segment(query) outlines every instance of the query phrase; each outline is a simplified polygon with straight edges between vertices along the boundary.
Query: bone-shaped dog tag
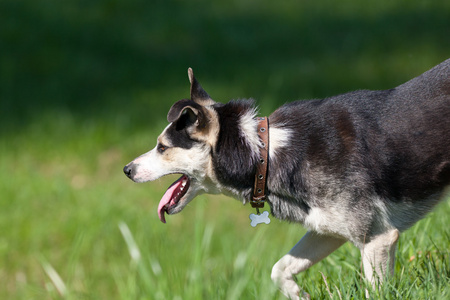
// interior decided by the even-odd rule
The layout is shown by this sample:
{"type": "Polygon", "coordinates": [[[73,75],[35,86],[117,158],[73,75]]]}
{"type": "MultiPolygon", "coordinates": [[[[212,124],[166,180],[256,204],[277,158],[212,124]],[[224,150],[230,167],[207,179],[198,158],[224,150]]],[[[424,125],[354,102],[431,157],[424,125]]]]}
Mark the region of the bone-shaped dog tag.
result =
{"type": "Polygon", "coordinates": [[[270,224],[269,213],[268,211],[264,211],[263,213],[259,214],[250,214],[249,217],[251,221],[251,226],[254,227],[261,223],[270,224]]]}

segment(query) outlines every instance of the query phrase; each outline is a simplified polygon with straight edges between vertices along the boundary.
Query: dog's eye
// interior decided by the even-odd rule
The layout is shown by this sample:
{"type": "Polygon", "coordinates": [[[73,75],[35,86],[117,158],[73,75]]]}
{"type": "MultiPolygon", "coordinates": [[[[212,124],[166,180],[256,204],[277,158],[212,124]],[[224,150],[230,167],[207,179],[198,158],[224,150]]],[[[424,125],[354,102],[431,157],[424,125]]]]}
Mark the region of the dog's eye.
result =
{"type": "Polygon", "coordinates": [[[166,150],[167,150],[168,147],[162,144],[158,144],[157,149],[158,152],[161,153],[162,153],[166,150]]]}

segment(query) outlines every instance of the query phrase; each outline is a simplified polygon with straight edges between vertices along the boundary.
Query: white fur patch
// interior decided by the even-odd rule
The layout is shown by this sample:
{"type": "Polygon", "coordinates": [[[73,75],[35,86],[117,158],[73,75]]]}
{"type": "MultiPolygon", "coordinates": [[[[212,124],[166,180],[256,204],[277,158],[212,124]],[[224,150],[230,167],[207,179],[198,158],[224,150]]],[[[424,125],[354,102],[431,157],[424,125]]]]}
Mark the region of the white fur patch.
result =
{"type": "Polygon", "coordinates": [[[291,130],[287,129],[283,129],[275,127],[270,127],[270,122],[269,125],[269,157],[275,157],[278,151],[283,148],[288,146],[288,145],[290,141],[291,134],[291,130]]]}
{"type": "Polygon", "coordinates": [[[259,148],[261,147],[261,143],[257,131],[258,121],[255,119],[257,115],[257,109],[253,109],[246,112],[241,116],[240,115],[239,124],[242,135],[247,142],[251,149],[252,153],[259,153],[259,148]]]}
{"type": "MultiPolygon", "coordinates": [[[[257,133],[258,121],[255,119],[257,114],[256,108],[247,112],[241,116],[239,121],[239,125],[241,129],[241,133],[251,148],[253,153],[259,153],[261,145],[261,142],[257,133]]],[[[291,130],[274,127],[270,127],[270,119],[269,122],[269,156],[274,157],[280,149],[288,146],[290,141],[291,134],[291,130]]]]}
{"type": "Polygon", "coordinates": [[[338,234],[342,236],[350,236],[351,234],[347,226],[348,222],[348,217],[343,211],[343,210],[337,207],[331,207],[331,206],[324,209],[315,207],[311,209],[309,213],[304,222],[305,227],[322,234],[338,234]]]}

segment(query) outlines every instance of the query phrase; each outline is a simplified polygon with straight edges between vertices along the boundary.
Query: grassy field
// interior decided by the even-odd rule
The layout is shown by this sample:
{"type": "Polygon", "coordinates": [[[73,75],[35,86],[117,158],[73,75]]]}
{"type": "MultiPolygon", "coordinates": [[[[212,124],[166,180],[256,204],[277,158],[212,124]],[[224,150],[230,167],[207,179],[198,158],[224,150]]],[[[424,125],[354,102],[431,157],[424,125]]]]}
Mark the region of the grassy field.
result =
{"type": "MultiPolygon", "coordinates": [[[[168,217],[166,225],[159,222],[156,210],[160,198],[173,177],[146,184],[134,184],[122,174],[122,167],[133,158],[154,146],[156,137],[166,124],[165,116],[173,101],[190,96],[186,68],[192,67],[198,79],[215,100],[224,102],[234,98],[256,98],[262,114],[267,114],[277,106],[291,100],[323,97],[355,89],[384,89],[393,87],[423,72],[450,56],[450,2],[446,0],[312,1],[176,1],[115,0],[111,1],[1,0],[0,8],[0,299],[284,299],[270,281],[271,266],[294,245],[305,232],[302,227],[273,220],[269,226],[250,228],[248,216],[253,210],[227,197],[200,196],[179,215],[168,217]]],[[[395,299],[450,299],[450,228],[448,220],[450,203],[447,199],[436,210],[401,236],[396,266],[396,276],[374,294],[372,298],[395,299]]],[[[298,276],[298,282],[315,299],[364,299],[365,284],[360,275],[360,253],[353,245],[346,244],[324,261],[298,276]]]]}

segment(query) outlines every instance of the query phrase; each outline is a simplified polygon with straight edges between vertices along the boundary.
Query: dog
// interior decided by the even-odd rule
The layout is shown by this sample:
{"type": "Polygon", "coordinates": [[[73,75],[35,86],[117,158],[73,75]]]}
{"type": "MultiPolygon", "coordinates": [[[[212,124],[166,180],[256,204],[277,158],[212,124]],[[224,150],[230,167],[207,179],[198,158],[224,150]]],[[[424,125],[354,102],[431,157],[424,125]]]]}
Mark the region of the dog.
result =
{"type": "MultiPolygon", "coordinates": [[[[309,230],[294,247],[273,266],[271,277],[286,297],[296,299],[309,297],[295,282],[294,276],[312,266],[348,241],[360,248],[365,277],[373,284],[393,273],[396,246],[400,234],[426,215],[445,195],[450,184],[450,58],[425,73],[395,88],[379,91],[360,90],[328,98],[294,102],[283,105],[269,116],[268,139],[268,167],[265,202],[269,205],[273,216],[279,219],[302,224],[309,230]]],[[[157,139],[156,147],[124,166],[124,173],[135,182],[152,181],[168,174],[181,174],[180,178],[170,186],[159,203],[158,212],[160,220],[165,223],[165,216],[180,212],[196,195],[203,193],[230,195],[246,203],[251,202],[256,168],[260,158],[261,140],[257,132],[257,110],[254,99],[234,100],[224,104],[215,102],[202,87],[189,67],[190,98],[179,100],[170,108],[167,118],[169,124],[157,139]]]]}

